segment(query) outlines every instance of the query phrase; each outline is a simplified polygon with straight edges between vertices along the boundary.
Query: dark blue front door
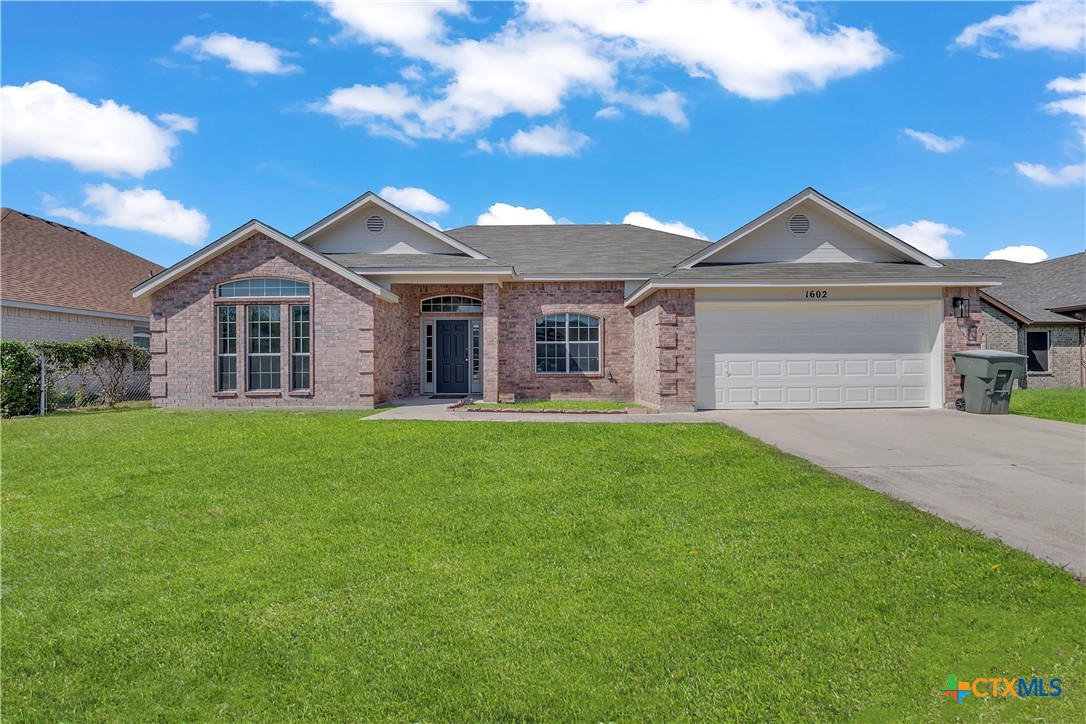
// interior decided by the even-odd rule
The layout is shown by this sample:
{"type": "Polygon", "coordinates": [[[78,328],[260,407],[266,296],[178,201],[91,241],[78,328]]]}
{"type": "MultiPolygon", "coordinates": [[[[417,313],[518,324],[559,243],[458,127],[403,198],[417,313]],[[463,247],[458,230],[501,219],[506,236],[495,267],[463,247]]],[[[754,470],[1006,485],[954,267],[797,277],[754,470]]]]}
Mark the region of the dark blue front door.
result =
{"type": "Polygon", "coordinates": [[[468,362],[468,321],[437,321],[437,379],[436,392],[441,393],[467,393],[469,389],[468,362]]]}

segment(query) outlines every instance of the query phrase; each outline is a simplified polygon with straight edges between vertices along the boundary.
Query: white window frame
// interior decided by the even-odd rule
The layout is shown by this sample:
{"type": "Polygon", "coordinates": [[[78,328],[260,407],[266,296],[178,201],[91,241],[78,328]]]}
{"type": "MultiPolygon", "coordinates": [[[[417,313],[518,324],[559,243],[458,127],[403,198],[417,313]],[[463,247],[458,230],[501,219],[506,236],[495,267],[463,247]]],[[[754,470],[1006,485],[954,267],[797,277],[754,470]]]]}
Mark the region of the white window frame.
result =
{"type": "Polygon", "coordinates": [[[282,304],[254,304],[245,306],[246,332],[246,392],[266,393],[282,391],[282,343],[283,339],[282,330],[282,304]],[[250,316],[253,310],[262,308],[273,309],[277,312],[278,319],[273,321],[278,327],[278,335],[265,339],[277,339],[279,344],[279,350],[274,352],[251,352],[253,339],[259,340],[266,338],[252,336],[252,321],[250,316]],[[270,373],[260,372],[254,373],[262,376],[266,374],[279,374],[279,384],[267,387],[254,387],[252,383],[254,374],[252,362],[253,358],[272,358],[280,360],[278,373],[270,373]]]}
{"type": "Polygon", "coordinates": [[[236,279],[220,283],[216,287],[216,298],[223,299],[297,299],[310,297],[311,287],[310,283],[288,278],[276,277],[253,277],[249,278],[236,279]],[[240,294],[223,296],[223,288],[238,284],[250,284],[257,281],[262,282],[272,281],[281,282],[288,282],[294,285],[305,285],[304,293],[274,294],[263,293],[257,294],[240,294]]]}
{"type": "Polygon", "coordinates": [[[220,305],[215,307],[216,367],[215,365],[215,388],[217,392],[235,392],[237,388],[237,378],[238,374],[237,353],[238,333],[237,326],[237,315],[238,305],[220,305]],[[224,341],[231,338],[222,336],[222,327],[224,323],[221,317],[223,310],[234,310],[233,332],[234,352],[230,353],[223,352],[224,341]],[[234,386],[227,388],[222,386],[222,359],[232,358],[234,362],[233,376],[234,380],[234,386]]]}
{"type": "Polygon", "coordinates": [[[594,315],[580,312],[558,312],[539,316],[534,319],[532,333],[534,342],[533,351],[533,363],[535,367],[535,374],[541,376],[564,375],[587,376],[597,376],[602,374],[603,366],[603,319],[594,315]],[[538,363],[540,345],[562,345],[565,350],[565,371],[540,371],[538,363]],[[597,370],[571,370],[570,344],[596,345],[596,352],[597,370]],[[595,320],[596,324],[597,340],[570,340],[569,323],[570,317],[575,315],[595,320]],[[536,338],[539,321],[553,317],[564,317],[564,338],[561,342],[542,340],[536,338]]]}
{"type": "Polygon", "coordinates": [[[294,392],[305,392],[313,389],[312,349],[313,345],[312,306],[308,303],[305,304],[288,304],[288,313],[290,329],[289,368],[289,391],[294,392]],[[307,352],[295,352],[294,346],[295,341],[302,336],[296,334],[296,324],[303,324],[303,322],[296,322],[294,318],[294,309],[306,308],[308,316],[304,322],[306,330],[304,337],[307,342],[307,352]],[[296,370],[296,358],[305,357],[306,364],[307,385],[300,387],[296,387],[294,381],[296,370]]]}

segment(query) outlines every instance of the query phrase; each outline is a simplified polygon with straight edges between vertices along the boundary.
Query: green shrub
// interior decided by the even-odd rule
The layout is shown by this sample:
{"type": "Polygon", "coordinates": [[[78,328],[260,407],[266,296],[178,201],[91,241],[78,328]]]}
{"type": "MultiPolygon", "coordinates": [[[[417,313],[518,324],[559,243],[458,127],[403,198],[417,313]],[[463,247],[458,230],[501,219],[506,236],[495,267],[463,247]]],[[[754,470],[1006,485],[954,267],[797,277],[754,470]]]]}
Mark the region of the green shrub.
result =
{"type": "Polygon", "coordinates": [[[40,364],[37,351],[26,343],[18,341],[2,341],[0,345],[0,413],[4,417],[32,414],[38,410],[40,399],[40,389],[39,382],[40,364]]]}

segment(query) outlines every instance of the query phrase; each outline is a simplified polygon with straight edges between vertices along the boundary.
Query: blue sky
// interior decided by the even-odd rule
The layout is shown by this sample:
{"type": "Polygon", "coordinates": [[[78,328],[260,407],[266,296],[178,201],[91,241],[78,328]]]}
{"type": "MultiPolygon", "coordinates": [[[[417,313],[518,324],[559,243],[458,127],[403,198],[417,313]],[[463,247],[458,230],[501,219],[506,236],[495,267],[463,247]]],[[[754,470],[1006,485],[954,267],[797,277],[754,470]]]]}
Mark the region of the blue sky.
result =
{"type": "MultiPolygon", "coordinates": [[[[867,3],[747,5],[654,3],[596,6],[576,4],[46,3],[4,2],[2,13],[3,151],[2,204],[76,226],[155,261],[168,265],[254,217],[292,235],[365,191],[392,188],[391,199],[444,229],[482,221],[635,222],[719,238],[809,185],[935,255],[976,258],[1007,247],[1037,247],[1050,257],[1082,251],[1086,240],[1084,11],[1082,3],[867,3]]],[[[1041,251],[1015,249],[1006,258],[1038,260],[1041,251]]]]}

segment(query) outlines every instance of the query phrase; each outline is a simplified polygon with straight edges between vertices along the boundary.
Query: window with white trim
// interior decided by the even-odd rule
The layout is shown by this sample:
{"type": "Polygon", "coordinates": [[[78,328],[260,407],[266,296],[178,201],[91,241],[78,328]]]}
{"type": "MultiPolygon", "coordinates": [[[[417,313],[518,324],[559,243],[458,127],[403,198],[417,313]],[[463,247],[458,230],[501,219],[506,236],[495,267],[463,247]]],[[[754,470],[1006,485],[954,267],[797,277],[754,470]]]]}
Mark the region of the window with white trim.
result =
{"type": "Polygon", "coordinates": [[[445,295],[422,300],[421,305],[421,312],[428,313],[471,314],[482,314],[482,300],[475,298],[456,295],[445,295]]]}
{"type": "Polygon", "coordinates": [[[216,363],[216,390],[221,391],[233,391],[237,389],[237,340],[236,307],[232,306],[219,306],[217,310],[216,336],[217,340],[216,363]]]}
{"type": "Polygon", "coordinates": [[[247,307],[248,325],[247,332],[248,346],[247,365],[248,387],[249,391],[270,391],[279,390],[281,386],[280,309],[279,305],[256,305],[247,307]]]}
{"type": "Polygon", "coordinates": [[[306,297],[310,296],[310,287],[308,283],[288,279],[272,278],[253,278],[221,283],[218,288],[218,298],[267,298],[306,297]]]}
{"type": "Polygon", "coordinates": [[[310,309],[309,305],[292,305],[290,309],[291,319],[291,345],[290,368],[291,391],[307,391],[310,386],[310,348],[311,338],[310,309]]]}
{"type": "Polygon", "coordinates": [[[600,371],[600,319],[591,316],[573,313],[546,315],[536,320],[536,372],[540,374],[596,373],[600,371]]]}

